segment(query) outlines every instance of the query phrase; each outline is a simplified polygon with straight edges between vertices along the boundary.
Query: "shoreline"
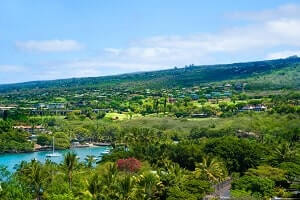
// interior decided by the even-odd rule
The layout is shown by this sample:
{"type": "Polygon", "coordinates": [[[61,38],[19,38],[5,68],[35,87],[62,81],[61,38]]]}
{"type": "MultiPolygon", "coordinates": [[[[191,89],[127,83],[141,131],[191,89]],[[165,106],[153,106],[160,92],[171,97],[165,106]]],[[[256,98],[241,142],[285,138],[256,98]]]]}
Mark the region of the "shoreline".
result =
{"type": "MultiPolygon", "coordinates": [[[[0,156],[10,154],[24,154],[28,153],[43,152],[48,152],[52,151],[52,148],[45,148],[41,149],[34,149],[31,151],[16,151],[4,152],[0,153],[0,156]]],[[[76,148],[80,149],[83,148],[87,148],[108,147],[112,145],[82,145],[80,146],[74,146],[69,148],[61,149],[55,149],[55,151],[59,151],[70,150],[76,148]]]]}

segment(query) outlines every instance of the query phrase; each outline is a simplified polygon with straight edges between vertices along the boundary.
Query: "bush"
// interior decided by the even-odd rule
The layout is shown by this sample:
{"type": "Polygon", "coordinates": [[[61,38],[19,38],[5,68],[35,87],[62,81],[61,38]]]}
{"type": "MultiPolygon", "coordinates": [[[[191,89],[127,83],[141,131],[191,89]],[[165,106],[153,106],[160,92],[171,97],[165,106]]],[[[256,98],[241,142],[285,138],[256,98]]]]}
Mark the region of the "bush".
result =
{"type": "Polygon", "coordinates": [[[142,165],[140,161],[134,158],[129,158],[125,159],[119,159],[117,162],[117,166],[118,170],[122,171],[131,172],[135,172],[139,171],[142,165]]]}
{"type": "Polygon", "coordinates": [[[208,141],[204,148],[204,152],[208,154],[212,153],[214,156],[218,156],[223,159],[227,169],[231,172],[245,172],[249,168],[257,166],[260,163],[262,155],[262,148],[257,143],[247,140],[243,139],[239,139],[236,137],[232,137],[228,136],[230,137],[215,138],[208,140],[208,141]]]}
{"type": "Polygon", "coordinates": [[[274,189],[275,185],[274,181],[271,180],[267,178],[265,178],[254,176],[244,176],[232,182],[232,192],[236,192],[236,190],[243,191],[248,192],[246,193],[251,193],[251,195],[257,198],[270,197],[272,197],[274,194],[274,189]]]}

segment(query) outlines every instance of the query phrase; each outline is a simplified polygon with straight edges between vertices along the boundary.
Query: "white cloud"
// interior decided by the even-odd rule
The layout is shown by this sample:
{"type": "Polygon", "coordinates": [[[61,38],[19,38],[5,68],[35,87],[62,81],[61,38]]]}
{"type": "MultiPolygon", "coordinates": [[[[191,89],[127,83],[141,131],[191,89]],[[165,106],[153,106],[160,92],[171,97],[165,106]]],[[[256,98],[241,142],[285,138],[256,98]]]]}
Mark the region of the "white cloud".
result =
{"type": "Polygon", "coordinates": [[[239,59],[245,55],[255,59],[262,59],[266,58],[271,59],[285,57],[296,54],[295,52],[287,50],[300,48],[300,15],[299,18],[294,18],[276,19],[268,20],[246,26],[230,28],[221,32],[211,34],[205,33],[192,35],[182,36],[177,35],[173,36],[160,36],[143,39],[145,40],[136,41],[125,48],[108,48],[104,49],[104,53],[94,58],[80,60],[76,60],[60,63],[51,63],[46,65],[55,71],[59,71],[64,70],[63,76],[68,77],[95,76],[140,71],[146,71],[164,69],[176,66],[182,66],[190,64],[211,64],[237,61],[232,59],[232,57],[239,59]],[[268,53],[273,49],[279,49],[280,53],[268,53]]]}
{"type": "Polygon", "coordinates": [[[238,13],[248,19],[255,19],[255,23],[251,23],[247,25],[228,28],[220,32],[214,33],[206,33],[182,36],[177,35],[169,36],[159,36],[145,39],[141,41],[136,41],[127,48],[109,49],[111,50],[106,52],[111,54],[109,59],[129,65],[132,63],[151,64],[155,66],[166,66],[183,65],[192,63],[196,64],[221,63],[225,61],[217,59],[220,57],[233,56],[239,57],[244,56],[264,58],[269,51],[274,48],[279,49],[291,49],[300,48],[300,5],[287,4],[271,10],[247,13],[238,13]],[[259,57],[258,52],[261,54],[259,57]]]}
{"type": "Polygon", "coordinates": [[[98,59],[89,59],[85,60],[72,61],[61,63],[52,63],[44,64],[45,70],[41,71],[38,75],[40,79],[54,79],[72,77],[85,77],[98,76],[118,74],[134,72],[139,71],[146,71],[159,69],[168,68],[169,67],[158,65],[149,64],[126,62],[121,62],[105,61],[98,59]],[[62,72],[63,69],[63,74],[62,72]]]}
{"type": "Polygon", "coordinates": [[[300,57],[300,50],[296,51],[284,51],[269,53],[266,57],[266,59],[275,59],[286,58],[290,56],[294,56],[295,55],[300,57]]]}
{"type": "MultiPolygon", "coordinates": [[[[271,59],[286,57],[297,54],[298,56],[300,51],[291,51],[295,49],[300,49],[300,6],[291,4],[272,9],[258,12],[238,13],[232,15],[236,18],[252,21],[243,25],[231,27],[221,31],[213,33],[205,33],[186,35],[169,35],[152,37],[130,43],[127,47],[119,48],[113,48],[109,47],[105,48],[101,54],[92,58],[72,60],[60,62],[41,63],[45,70],[38,73],[37,77],[44,79],[52,79],[72,77],[93,76],[116,74],[128,72],[156,70],[191,64],[207,64],[224,63],[242,61],[249,59],[257,60],[266,58],[271,59]]],[[[82,46],[75,41],[69,40],[52,40],[50,41],[30,41],[18,43],[19,48],[32,51],[61,51],[78,50],[82,46]]]]}
{"type": "Polygon", "coordinates": [[[105,55],[100,56],[98,60],[94,58],[92,62],[86,60],[80,64],[83,66],[89,66],[91,62],[98,66],[100,68],[105,66],[118,65],[120,69],[126,66],[130,69],[143,70],[159,69],[163,67],[181,66],[192,63],[197,64],[206,64],[221,63],[235,60],[231,58],[247,57],[255,59],[262,59],[266,57],[272,49],[277,49],[284,51],[288,54],[290,49],[300,48],[300,6],[295,4],[288,4],[272,9],[257,12],[239,13],[232,14],[234,16],[249,20],[254,20],[254,23],[245,23],[247,24],[234,27],[230,27],[222,31],[215,33],[204,33],[188,35],[181,35],[159,36],[149,38],[131,43],[128,47],[122,48],[105,48],[105,55]]]}
{"type": "MultiPolygon", "coordinates": [[[[108,62],[113,61],[128,65],[137,63],[146,65],[165,66],[183,65],[192,63],[197,64],[207,64],[225,62],[217,59],[220,55],[224,56],[241,55],[252,55],[257,56],[255,52],[266,52],[273,48],[291,48],[300,47],[300,19],[275,20],[267,21],[253,25],[228,29],[218,33],[212,34],[201,34],[186,36],[162,36],[146,39],[142,41],[136,41],[133,45],[126,48],[116,49],[110,49],[102,60],[108,62]]],[[[264,55],[260,55],[260,59],[266,56],[264,55]]]]}
{"type": "Polygon", "coordinates": [[[16,65],[0,65],[0,73],[12,73],[23,72],[25,69],[25,67],[16,65]]]}
{"type": "Polygon", "coordinates": [[[296,4],[286,4],[276,8],[264,10],[262,11],[242,12],[234,12],[227,15],[228,16],[231,18],[236,19],[242,20],[261,21],[271,20],[281,18],[290,18],[299,17],[300,7],[300,5],[296,4]]]}
{"type": "Polygon", "coordinates": [[[40,40],[42,41],[34,40],[30,40],[28,41],[17,41],[16,43],[16,47],[20,49],[25,51],[44,52],[61,52],[76,51],[81,49],[82,47],[83,46],[76,41],[74,40],[40,40]]]}

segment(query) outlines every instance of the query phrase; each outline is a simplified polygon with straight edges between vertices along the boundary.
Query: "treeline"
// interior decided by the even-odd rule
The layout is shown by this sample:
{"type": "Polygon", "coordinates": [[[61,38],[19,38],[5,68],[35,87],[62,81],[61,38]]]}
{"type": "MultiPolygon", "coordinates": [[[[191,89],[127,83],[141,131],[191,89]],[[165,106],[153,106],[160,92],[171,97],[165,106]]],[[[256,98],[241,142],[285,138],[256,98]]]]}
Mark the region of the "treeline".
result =
{"type": "Polygon", "coordinates": [[[29,134],[23,131],[18,130],[14,130],[11,123],[1,120],[0,121],[0,153],[22,152],[28,152],[33,151],[33,143],[29,142],[28,141],[29,134]]]}
{"type": "MultiPolygon", "coordinates": [[[[75,155],[71,153],[66,155],[64,162],[58,164],[48,161],[44,164],[36,161],[20,164],[15,174],[8,174],[3,167],[0,176],[1,186],[0,199],[46,199],[62,200],[134,199],[165,199],[169,200],[182,199],[198,200],[213,192],[213,185],[231,180],[232,187],[231,196],[238,199],[267,199],[274,196],[285,197],[299,197],[293,192],[299,190],[300,167],[299,147],[300,135],[299,116],[295,114],[284,115],[265,113],[252,114],[242,114],[229,118],[218,119],[205,126],[197,125],[197,121],[186,121],[171,119],[159,119],[150,121],[138,119],[128,120],[121,123],[102,120],[91,120],[87,119],[83,121],[65,120],[56,120],[52,128],[53,132],[57,137],[61,132],[73,138],[90,138],[96,141],[107,141],[112,143],[113,150],[109,155],[105,155],[100,162],[96,164],[94,157],[87,157],[85,162],[80,163],[75,155]],[[180,127],[185,124],[189,124],[185,130],[180,127]]],[[[9,126],[4,124],[2,129],[6,132],[10,130],[9,126]]]]}
{"type": "Polygon", "coordinates": [[[234,136],[201,137],[193,139],[192,137],[182,137],[175,141],[173,134],[150,128],[127,128],[122,134],[118,134],[113,140],[117,142],[111,154],[104,156],[101,162],[95,165],[93,157],[87,157],[85,162],[80,163],[75,154],[70,153],[65,156],[64,162],[58,164],[48,161],[44,164],[34,160],[27,163],[23,162],[18,167],[16,173],[9,175],[3,168],[1,173],[2,187],[0,194],[1,199],[30,199],[35,198],[39,199],[70,200],[82,199],[86,200],[109,199],[166,199],[170,200],[183,199],[200,200],[207,194],[213,192],[213,185],[232,178],[231,196],[240,199],[267,199],[274,196],[293,197],[292,191],[298,189],[299,174],[299,138],[281,140],[274,138],[273,142],[253,139],[238,138],[234,136]]]}

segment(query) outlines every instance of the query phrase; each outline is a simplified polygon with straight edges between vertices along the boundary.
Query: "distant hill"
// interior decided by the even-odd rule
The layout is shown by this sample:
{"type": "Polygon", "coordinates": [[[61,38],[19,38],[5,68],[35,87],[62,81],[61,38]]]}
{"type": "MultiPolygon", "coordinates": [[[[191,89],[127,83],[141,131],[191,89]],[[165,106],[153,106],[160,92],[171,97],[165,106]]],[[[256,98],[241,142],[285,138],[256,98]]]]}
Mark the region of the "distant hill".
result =
{"type": "Polygon", "coordinates": [[[30,89],[64,88],[73,88],[91,87],[95,88],[100,87],[113,87],[117,85],[120,87],[138,87],[157,88],[180,87],[186,87],[213,82],[241,80],[247,80],[252,84],[261,87],[265,84],[269,84],[272,89],[272,84],[277,85],[274,89],[287,87],[300,87],[299,73],[300,63],[300,58],[296,56],[294,56],[284,59],[271,60],[251,62],[227,64],[195,66],[193,65],[182,68],[176,68],[172,69],[148,72],[134,73],[111,76],[80,78],[76,78],[47,81],[36,81],[23,83],[0,85],[0,92],[6,92],[30,89]],[[280,77],[280,82],[275,80],[280,77]]]}

